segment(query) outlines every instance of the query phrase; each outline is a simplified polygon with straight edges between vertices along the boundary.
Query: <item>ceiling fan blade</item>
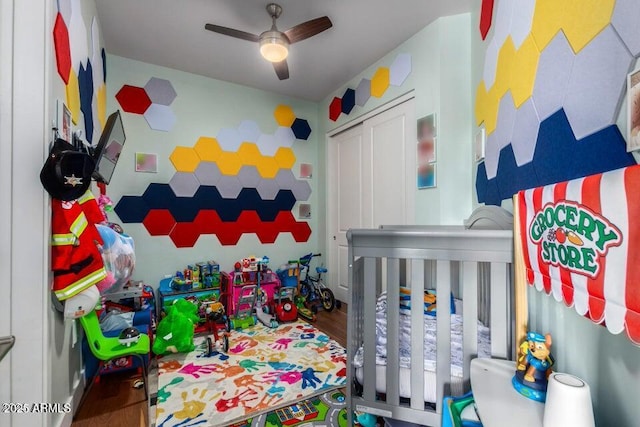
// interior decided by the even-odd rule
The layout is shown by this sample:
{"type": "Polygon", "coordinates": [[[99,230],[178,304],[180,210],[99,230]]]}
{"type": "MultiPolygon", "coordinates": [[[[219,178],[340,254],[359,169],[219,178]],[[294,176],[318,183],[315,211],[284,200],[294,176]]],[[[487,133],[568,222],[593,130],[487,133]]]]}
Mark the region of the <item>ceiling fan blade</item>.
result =
{"type": "Polygon", "coordinates": [[[332,27],[332,22],[326,15],[297,25],[284,32],[284,33],[292,44],[306,39],[322,32],[332,27]]]}
{"type": "Polygon", "coordinates": [[[207,23],[205,26],[205,29],[218,33],[245,40],[255,42],[259,42],[259,36],[246,32],[239,30],[207,23]]]}
{"type": "Polygon", "coordinates": [[[288,65],[286,60],[284,60],[280,62],[274,62],[273,64],[275,71],[277,75],[280,80],[285,80],[289,78],[289,72],[288,65]]]}

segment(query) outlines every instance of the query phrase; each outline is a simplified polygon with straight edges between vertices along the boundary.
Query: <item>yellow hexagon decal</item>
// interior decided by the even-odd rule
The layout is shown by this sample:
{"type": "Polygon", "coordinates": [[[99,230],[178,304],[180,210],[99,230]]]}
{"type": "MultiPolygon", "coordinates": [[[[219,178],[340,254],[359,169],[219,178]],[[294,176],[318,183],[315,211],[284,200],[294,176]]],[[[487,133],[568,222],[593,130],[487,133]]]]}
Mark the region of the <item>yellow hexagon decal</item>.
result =
{"type": "Polygon", "coordinates": [[[511,90],[516,108],[519,108],[525,101],[532,96],[540,53],[533,37],[529,35],[517,51],[515,60],[512,68],[511,83],[511,90]]]}
{"type": "Polygon", "coordinates": [[[280,168],[288,169],[292,168],[296,160],[296,158],[292,149],[285,147],[280,147],[277,151],[274,157],[280,168]]]}
{"type": "Polygon", "coordinates": [[[201,161],[205,161],[216,162],[219,158],[222,151],[216,139],[209,137],[200,137],[194,146],[194,149],[201,161]]]}
{"type": "Polygon", "coordinates": [[[79,125],[80,105],[80,98],[78,77],[72,67],[69,76],[68,83],[65,88],[66,92],[66,98],[67,106],[71,113],[72,121],[79,125]]]}
{"type": "Polygon", "coordinates": [[[377,69],[377,70],[371,80],[371,96],[377,97],[381,98],[388,88],[390,83],[390,72],[389,68],[385,67],[381,67],[377,69]]]}
{"type": "Polygon", "coordinates": [[[96,93],[97,109],[98,119],[102,128],[103,130],[106,123],[106,107],[107,109],[106,100],[106,85],[102,83],[99,87],[96,93]]]}
{"type": "Polygon", "coordinates": [[[242,165],[237,153],[233,152],[222,151],[218,160],[217,163],[221,173],[224,175],[229,175],[233,176],[237,175],[242,165]]]}
{"type": "Polygon", "coordinates": [[[588,44],[610,23],[615,5],[615,0],[537,0],[534,15],[532,30],[533,35],[540,51],[544,49],[558,32],[562,30],[575,53],[579,52],[588,44]]]}
{"type": "Polygon", "coordinates": [[[476,91],[475,104],[475,112],[476,124],[479,126],[484,122],[486,114],[488,98],[488,92],[486,89],[484,81],[481,81],[478,86],[476,91]]]}
{"type": "Polygon", "coordinates": [[[256,168],[261,177],[266,178],[275,178],[280,167],[278,163],[274,157],[264,157],[258,165],[256,165],[256,168]]]}
{"type": "Polygon", "coordinates": [[[244,165],[251,165],[255,166],[259,164],[263,158],[262,154],[261,154],[257,145],[253,143],[243,142],[240,146],[237,152],[240,162],[244,165]]]}
{"type": "Polygon", "coordinates": [[[291,107],[286,105],[278,105],[274,111],[274,115],[275,119],[279,126],[288,127],[292,125],[296,118],[294,113],[291,107]]]}
{"type": "Polygon", "coordinates": [[[200,161],[198,155],[194,149],[190,147],[177,146],[174,150],[170,156],[170,160],[174,166],[175,169],[180,172],[193,172],[197,167],[200,161]]]}
{"type": "Polygon", "coordinates": [[[509,36],[499,51],[495,81],[492,89],[494,89],[499,100],[508,91],[510,87],[514,62],[516,61],[516,49],[511,36],[509,36]]]}

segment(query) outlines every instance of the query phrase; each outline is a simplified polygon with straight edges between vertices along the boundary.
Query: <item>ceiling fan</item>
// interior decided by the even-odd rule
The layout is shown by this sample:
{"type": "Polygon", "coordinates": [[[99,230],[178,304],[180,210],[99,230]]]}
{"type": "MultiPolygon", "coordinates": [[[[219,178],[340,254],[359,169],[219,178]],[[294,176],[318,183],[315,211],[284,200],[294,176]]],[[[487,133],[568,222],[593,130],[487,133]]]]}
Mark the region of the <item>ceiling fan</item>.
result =
{"type": "Polygon", "coordinates": [[[252,34],[244,31],[207,23],[205,29],[218,33],[254,42],[258,42],[260,46],[260,53],[264,58],[273,63],[274,68],[277,75],[280,80],[284,80],[289,78],[289,71],[286,59],[289,51],[289,45],[301,41],[318,34],[332,27],[332,21],[326,16],[320,17],[297,25],[283,32],[278,30],[276,25],[276,21],[282,13],[282,7],[274,3],[266,5],[266,9],[272,20],[272,28],[258,35],[252,34]]]}

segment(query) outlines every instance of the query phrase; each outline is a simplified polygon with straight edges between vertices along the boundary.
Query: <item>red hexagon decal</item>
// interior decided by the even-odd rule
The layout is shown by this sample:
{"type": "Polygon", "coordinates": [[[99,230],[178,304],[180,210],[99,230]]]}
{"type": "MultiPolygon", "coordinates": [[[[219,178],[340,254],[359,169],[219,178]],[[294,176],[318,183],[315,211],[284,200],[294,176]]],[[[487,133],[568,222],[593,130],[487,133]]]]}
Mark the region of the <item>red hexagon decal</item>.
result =
{"type": "Polygon", "coordinates": [[[176,221],[168,209],[151,209],[143,221],[143,224],[151,236],[165,236],[170,234],[176,224],[176,221]]]}
{"type": "Polygon", "coordinates": [[[68,29],[61,14],[58,12],[53,29],[53,37],[55,52],[57,70],[65,85],[68,84],[70,72],[72,67],[69,37],[68,29]]]}
{"type": "Polygon", "coordinates": [[[492,23],[493,8],[494,6],[494,0],[482,0],[480,19],[479,28],[482,40],[485,40],[488,33],[491,27],[492,23]]]}
{"type": "Polygon", "coordinates": [[[144,89],[144,88],[128,85],[124,85],[115,96],[123,110],[126,112],[137,114],[144,114],[152,103],[144,89]]]}
{"type": "Polygon", "coordinates": [[[342,102],[341,98],[335,97],[334,98],[329,107],[329,116],[330,120],[335,121],[337,121],[339,117],[342,112],[342,102]]]}

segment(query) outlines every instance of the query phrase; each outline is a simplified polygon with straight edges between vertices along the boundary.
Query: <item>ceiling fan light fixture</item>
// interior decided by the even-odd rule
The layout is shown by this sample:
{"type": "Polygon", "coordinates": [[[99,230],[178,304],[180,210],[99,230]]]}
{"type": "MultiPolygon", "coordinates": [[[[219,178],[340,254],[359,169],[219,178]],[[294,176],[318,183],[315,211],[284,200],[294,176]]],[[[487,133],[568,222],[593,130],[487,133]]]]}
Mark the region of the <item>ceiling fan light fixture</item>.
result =
{"type": "Polygon", "coordinates": [[[269,31],[262,34],[259,42],[261,55],[268,61],[276,63],[284,60],[287,58],[289,50],[289,42],[279,31],[269,31]]]}

